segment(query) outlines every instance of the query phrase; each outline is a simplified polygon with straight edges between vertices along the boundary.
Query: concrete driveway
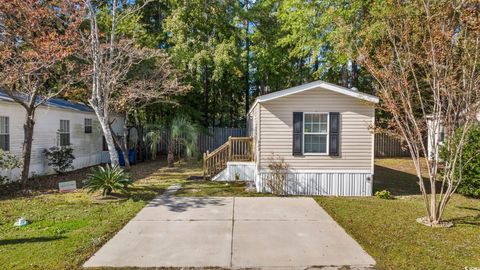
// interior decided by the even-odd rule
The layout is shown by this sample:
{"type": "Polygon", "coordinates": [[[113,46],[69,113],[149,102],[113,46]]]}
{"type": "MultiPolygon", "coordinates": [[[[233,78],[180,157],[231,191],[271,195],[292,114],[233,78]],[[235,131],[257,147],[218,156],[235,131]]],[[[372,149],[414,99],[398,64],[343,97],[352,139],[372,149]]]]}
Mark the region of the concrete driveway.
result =
{"type": "Polygon", "coordinates": [[[334,268],[341,266],[364,268],[373,266],[375,262],[312,198],[248,198],[234,197],[183,198],[168,196],[162,196],[154,200],[147,206],[114,237],[83,265],[87,267],[211,267],[234,268],[270,268],[301,269],[313,266],[326,266],[334,268]]]}

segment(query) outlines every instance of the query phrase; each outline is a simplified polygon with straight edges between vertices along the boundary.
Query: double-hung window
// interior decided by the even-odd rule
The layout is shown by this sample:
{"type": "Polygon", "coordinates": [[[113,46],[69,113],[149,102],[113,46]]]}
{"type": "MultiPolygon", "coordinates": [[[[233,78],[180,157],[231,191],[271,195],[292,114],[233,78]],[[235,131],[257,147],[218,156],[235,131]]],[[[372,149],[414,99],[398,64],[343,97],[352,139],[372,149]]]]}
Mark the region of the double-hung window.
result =
{"type": "Polygon", "coordinates": [[[92,119],[90,118],[85,118],[84,121],[84,131],[87,135],[88,134],[92,133],[92,119]]]}
{"type": "Polygon", "coordinates": [[[7,151],[11,150],[10,149],[10,142],[9,123],[9,117],[4,116],[0,116],[0,149],[7,151]]]}
{"type": "Polygon", "coordinates": [[[70,145],[70,121],[68,120],[60,120],[60,128],[58,133],[59,135],[59,146],[66,146],[70,145]]]}
{"type": "Polygon", "coordinates": [[[308,154],[328,154],[328,141],[329,119],[329,113],[304,113],[304,138],[303,153],[308,154]]]}

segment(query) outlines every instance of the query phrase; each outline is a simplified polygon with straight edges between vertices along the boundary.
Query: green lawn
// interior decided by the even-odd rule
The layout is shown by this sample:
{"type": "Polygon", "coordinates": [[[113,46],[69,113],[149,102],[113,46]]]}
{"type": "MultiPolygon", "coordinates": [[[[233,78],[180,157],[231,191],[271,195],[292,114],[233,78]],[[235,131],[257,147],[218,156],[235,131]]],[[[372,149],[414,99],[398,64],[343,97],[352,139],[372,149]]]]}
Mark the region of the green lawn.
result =
{"type": "Polygon", "coordinates": [[[317,201],[350,235],[354,237],[377,262],[378,269],[463,269],[467,267],[480,266],[480,202],[455,195],[451,203],[445,217],[455,222],[455,228],[430,228],[417,223],[415,219],[425,214],[419,198],[410,198],[391,200],[384,200],[373,198],[346,198],[316,197],[317,201]]]}
{"type": "Polygon", "coordinates": [[[378,159],[376,163],[374,183],[374,190],[386,189],[397,195],[409,195],[399,196],[393,200],[385,200],[374,198],[316,197],[315,199],[350,235],[354,237],[377,262],[377,267],[381,269],[463,269],[467,267],[480,267],[480,201],[459,195],[455,195],[448,206],[444,218],[455,223],[454,228],[430,228],[417,223],[414,219],[426,215],[419,195],[418,186],[412,162],[408,159],[378,159]]]}
{"type": "Polygon", "coordinates": [[[151,199],[172,184],[186,181],[190,176],[199,174],[201,170],[196,166],[179,163],[176,168],[165,168],[165,162],[146,162],[133,167],[131,173],[136,182],[129,196],[121,196],[105,200],[95,195],[90,195],[81,191],[73,193],[49,193],[28,197],[0,198],[0,269],[73,269],[80,268],[81,264],[118,231],[151,199]],[[22,215],[32,222],[28,226],[20,228],[12,226],[16,219],[22,215]]]}
{"type": "Polygon", "coordinates": [[[249,197],[272,196],[271,194],[265,193],[258,193],[254,191],[247,191],[245,182],[226,182],[204,181],[200,181],[188,181],[183,184],[181,189],[174,195],[179,196],[194,197],[217,196],[226,196],[249,197]]]}
{"type": "MultiPolygon", "coordinates": [[[[259,194],[245,191],[245,182],[227,183],[205,181],[201,180],[201,169],[197,163],[177,163],[175,168],[166,168],[164,162],[148,162],[132,167],[131,175],[136,181],[130,195],[104,200],[97,196],[79,192],[62,194],[43,191],[35,196],[25,197],[0,197],[0,269],[76,269],[120,229],[152,198],[174,183],[181,183],[182,187],[175,195],[180,196],[272,196],[268,194],[259,194]],[[20,229],[13,226],[14,220],[23,215],[33,223],[20,229]]],[[[392,201],[373,198],[313,197],[317,202],[351,235],[374,257],[379,269],[460,269],[480,266],[480,201],[458,195],[454,196],[447,210],[445,218],[456,223],[453,228],[429,228],[415,222],[416,218],[424,215],[411,161],[407,159],[378,159],[376,163],[374,185],[375,190],[387,189],[398,197],[392,201]]]]}

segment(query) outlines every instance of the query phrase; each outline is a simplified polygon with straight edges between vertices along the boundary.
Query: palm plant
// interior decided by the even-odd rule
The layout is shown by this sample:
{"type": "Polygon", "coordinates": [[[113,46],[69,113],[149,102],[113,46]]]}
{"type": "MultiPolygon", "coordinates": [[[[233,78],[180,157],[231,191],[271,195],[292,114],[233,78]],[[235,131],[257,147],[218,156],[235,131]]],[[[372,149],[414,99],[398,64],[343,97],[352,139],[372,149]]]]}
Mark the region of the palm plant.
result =
{"type": "Polygon", "coordinates": [[[93,193],[101,190],[103,196],[109,195],[114,191],[126,192],[127,187],[133,183],[128,174],[124,172],[122,168],[118,166],[111,166],[107,164],[106,167],[99,166],[93,169],[91,174],[89,174],[84,187],[88,190],[88,193],[93,193]]]}
{"type": "Polygon", "coordinates": [[[182,116],[178,116],[173,119],[171,126],[171,140],[170,144],[168,148],[168,158],[167,156],[169,166],[173,166],[174,156],[173,149],[173,145],[181,145],[185,147],[187,157],[192,157],[196,152],[198,133],[198,128],[187,118],[182,116]]]}
{"type": "Polygon", "coordinates": [[[162,139],[162,128],[163,127],[159,126],[152,125],[147,128],[149,130],[145,136],[147,145],[152,155],[152,159],[155,160],[157,156],[158,148],[158,146],[162,139]]]}

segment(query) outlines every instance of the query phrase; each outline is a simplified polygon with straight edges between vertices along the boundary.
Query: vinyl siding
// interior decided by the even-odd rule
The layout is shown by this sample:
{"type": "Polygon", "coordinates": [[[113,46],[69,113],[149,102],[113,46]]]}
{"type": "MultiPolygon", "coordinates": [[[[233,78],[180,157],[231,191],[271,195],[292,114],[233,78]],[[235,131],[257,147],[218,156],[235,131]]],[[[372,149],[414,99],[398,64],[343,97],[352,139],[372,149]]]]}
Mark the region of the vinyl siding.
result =
{"type": "Polygon", "coordinates": [[[259,126],[260,137],[259,148],[259,163],[260,170],[268,170],[268,163],[273,154],[283,158],[289,165],[292,170],[319,170],[350,171],[355,170],[373,172],[373,135],[371,129],[374,117],[374,108],[373,104],[345,95],[322,89],[314,89],[264,102],[258,104],[260,117],[259,126]],[[293,112],[340,112],[340,157],[335,157],[315,155],[292,156],[292,118],[293,112]]]}
{"type": "MultiPolygon", "coordinates": [[[[102,156],[102,140],[103,134],[99,123],[94,113],[85,112],[42,106],[36,109],[30,174],[49,174],[54,172],[49,167],[43,153],[44,149],[57,145],[59,139],[57,133],[60,127],[60,120],[69,120],[70,124],[70,142],[74,150],[75,159],[73,164],[76,169],[97,164],[101,162],[102,156]],[[88,134],[84,133],[84,122],[86,117],[92,119],[92,133],[88,134]]],[[[18,157],[22,156],[23,141],[24,135],[23,127],[25,116],[25,109],[16,103],[10,102],[0,101],[0,116],[7,116],[10,120],[10,151],[18,157]]],[[[112,128],[119,134],[123,134],[123,120],[119,119],[113,123],[112,128]]]]}

